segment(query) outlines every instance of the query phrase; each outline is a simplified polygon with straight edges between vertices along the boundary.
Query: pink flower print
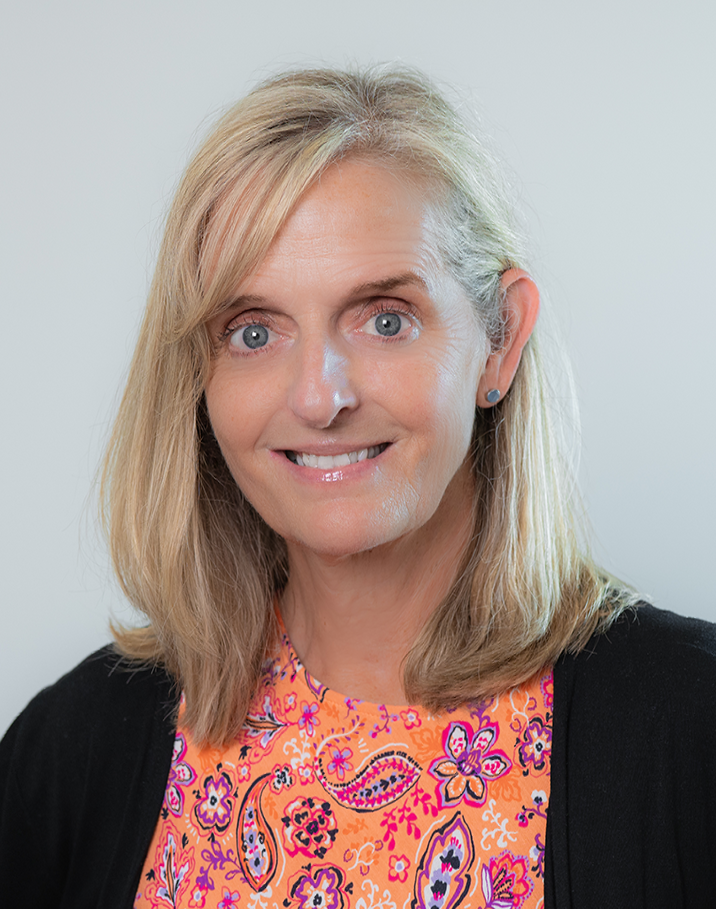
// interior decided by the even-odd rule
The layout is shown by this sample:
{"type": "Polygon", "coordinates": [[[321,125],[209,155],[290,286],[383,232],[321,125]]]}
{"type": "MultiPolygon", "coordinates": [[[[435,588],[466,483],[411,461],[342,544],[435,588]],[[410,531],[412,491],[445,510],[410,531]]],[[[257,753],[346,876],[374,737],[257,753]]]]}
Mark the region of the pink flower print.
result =
{"type": "Polygon", "coordinates": [[[331,748],[331,760],[328,765],[328,772],[336,775],[340,780],[344,779],[346,770],[353,770],[353,765],[349,759],[352,755],[352,750],[348,748],[341,750],[335,748],[331,748]]]}
{"type": "Polygon", "coordinates": [[[554,682],[553,673],[551,671],[540,679],[540,687],[543,699],[545,710],[551,712],[553,707],[554,689],[554,682]]]}
{"type": "Polygon", "coordinates": [[[204,796],[194,805],[194,811],[197,822],[205,830],[214,829],[220,833],[226,829],[231,821],[233,802],[230,797],[232,792],[232,784],[230,778],[224,771],[215,778],[209,775],[204,782],[204,796]]]}
{"type": "Polygon", "coordinates": [[[421,725],[421,720],[417,710],[413,708],[409,708],[399,712],[406,729],[410,729],[418,727],[421,725]]]}
{"type": "Polygon", "coordinates": [[[236,909],[240,898],[240,895],[238,891],[232,893],[226,888],[222,888],[222,899],[218,904],[217,909],[236,909]]]}
{"type": "Polygon", "coordinates": [[[204,909],[207,892],[207,888],[202,886],[197,883],[194,888],[190,896],[189,903],[189,909],[204,909]]]}
{"type": "Polygon", "coordinates": [[[471,725],[453,721],[443,734],[443,743],[448,758],[439,758],[431,764],[428,772],[442,780],[437,789],[440,807],[451,806],[462,800],[479,806],[485,802],[487,797],[487,781],[496,779],[508,772],[512,766],[510,761],[502,751],[491,749],[499,734],[498,725],[486,724],[473,735],[471,725]]]}
{"type": "Polygon", "coordinates": [[[316,715],[320,706],[316,703],[309,704],[304,701],[301,706],[301,716],[299,719],[299,728],[304,729],[308,736],[312,736],[316,727],[319,723],[316,715]]]}
{"type": "Polygon", "coordinates": [[[183,760],[187,750],[186,742],[182,733],[177,733],[174,743],[172,761],[168,778],[165,799],[166,805],[170,812],[176,816],[181,816],[183,812],[184,796],[180,787],[187,787],[196,780],[196,774],[192,767],[183,760]]]}
{"type": "Polygon", "coordinates": [[[491,858],[489,862],[482,865],[481,876],[481,885],[485,902],[485,909],[519,909],[532,891],[534,885],[528,874],[527,859],[521,856],[515,856],[506,849],[496,858],[491,858]]]}
{"type": "Polygon", "coordinates": [[[293,710],[296,705],[297,696],[295,692],[292,692],[284,696],[284,707],[286,712],[293,710]]]}
{"type": "Polygon", "coordinates": [[[535,716],[529,722],[524,730],[518,752],[520,762],[525,769],[522,773],[526,776],[531,770],[538,771],[544,770],[551,753],[552,731],[550,725],[545,723],[540,716],[535,716]]]}
{"type": "MultiPolygon", "coordinates": [[[[301,873],[292,885],[289,892],[292,901],[290,905],[295,906],[299,909],[343,909],[346,905],[345,892],[343,888],[344,875],[340,869],[330,866],[314,868],[310,873],[301,873]]],[[[289,905],[288,900],[285,905],[289,905]]]]}
{"type": "Polygon", "coordinates": [[[404,855],[397,856],[391,854],[389,861],[389,871],[388,875],[390,881],[397,881],[401,883],[405,883],[408,875],[408,870],[411,864],[408,858],[404,855]]]}
{"type": "Polygon", "coordinates": [[[295,767],[298,775],[300,784],[303,785],[308,785],[314,782],[315,776],[314,771],[311,765],[306,764],[295,767]]]}

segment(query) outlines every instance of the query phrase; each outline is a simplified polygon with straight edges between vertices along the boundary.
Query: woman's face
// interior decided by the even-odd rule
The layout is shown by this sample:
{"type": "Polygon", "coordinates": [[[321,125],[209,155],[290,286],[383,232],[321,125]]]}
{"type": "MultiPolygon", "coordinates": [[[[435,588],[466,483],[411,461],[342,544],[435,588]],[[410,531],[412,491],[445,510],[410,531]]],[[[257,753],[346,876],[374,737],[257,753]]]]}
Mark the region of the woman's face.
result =
{"type": "Polygon", "coordinates": [[[351,161],[332,165],[301,199],[256,272],[238,287],[231,307],[208,323],[218,351],[206,389],[207,407],[216,437],[236,483],[267,523],[290,543],[327,556],[343,556],[361,552],[419,531],[436,513],[464,508],[469,471],[466,459],[473,426],[478,382],[488,352],[487,340],[462,289],[446,271],[437,250],[433,216],[427,194],[380,166],[351,161]]]}

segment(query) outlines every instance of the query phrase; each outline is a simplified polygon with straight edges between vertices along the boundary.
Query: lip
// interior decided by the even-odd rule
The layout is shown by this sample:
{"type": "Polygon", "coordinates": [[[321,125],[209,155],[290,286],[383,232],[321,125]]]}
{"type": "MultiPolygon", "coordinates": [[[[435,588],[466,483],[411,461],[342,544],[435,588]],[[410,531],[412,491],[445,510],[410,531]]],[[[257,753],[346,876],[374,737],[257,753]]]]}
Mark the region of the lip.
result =
{"type": "MultiPolygon", "coordinates": [[[[358,481],[373,473],[385,457],[387,452],[392,448],[392,443],[381,442],[376,444],[386,446],[378,455],[345,466],[326,468],[304,466],[294,462],[286,455],[286,451],[319,455],[338,455],[361,449],[359,448],[347,448],[345,443],[336,444],[328,443],[323,446],[310,445],[302,449],[272,449],[270,454],[284,469],[288,469],[297,480],[310,485],[338,482],[358,481]]],[[[375,446],[358,443],[362,448],[370,448],[375,446]]]]}
{"type": "Polygon", "coordinates": [[[360,441],[333,440],[329,439],[325,441],[315,441],[303,445],[299,444],[273,449],[272,452],[283,454],[287,451],[310,454],[318,456],[335,456],[361,450],[384,445],[388,447],[392,444],[390,440],[382,439],[372,441],[358,440],[360,441]]]}

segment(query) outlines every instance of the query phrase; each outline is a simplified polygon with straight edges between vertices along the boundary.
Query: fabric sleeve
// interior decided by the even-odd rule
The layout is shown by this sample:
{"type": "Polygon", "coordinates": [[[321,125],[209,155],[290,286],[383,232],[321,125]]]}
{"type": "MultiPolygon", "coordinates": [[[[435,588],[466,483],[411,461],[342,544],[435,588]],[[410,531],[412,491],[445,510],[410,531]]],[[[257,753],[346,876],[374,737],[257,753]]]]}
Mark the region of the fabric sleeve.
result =
{"type": "Polygon", "coordinates": [[[610,907],[686,907],[716,905],[713,868],[716,857],[716,626],[646,606],[624,616],[576,657],[564,656],[555,668],[555,701],[552,762],[552,787],[547,834],[546,907],[583,909],[610,907]]]}
{"type": "Polygon", "coordinates": [[[57,909],[101,906],[131,908],[142,865],[158,816],[171,761],[176,700],[171,681],[165,673],[144,668],[129,670],[109,647],[92,655],[53,686],[38,694],[13,724],[0,744],[0,878],[5,904],[57,909]]]}

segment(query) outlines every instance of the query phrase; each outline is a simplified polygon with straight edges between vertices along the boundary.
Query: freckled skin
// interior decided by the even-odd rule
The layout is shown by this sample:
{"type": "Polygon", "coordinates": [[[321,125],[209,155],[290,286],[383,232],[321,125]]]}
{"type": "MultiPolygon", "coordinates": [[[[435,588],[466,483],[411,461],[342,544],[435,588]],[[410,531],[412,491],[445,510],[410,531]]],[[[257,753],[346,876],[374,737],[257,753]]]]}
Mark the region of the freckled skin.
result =
{"type": "MultiPolygon", "coordinates": [[[[267,522],[293,545],[336,558],[361,552],[419,531],[439,508],[447,488],[464,463],[472,430],[478,381],[488,348],[463,291],[442,267],[433,238],[431,213],[421,193],[384,169],[355,162],[332,166],[304,196],[255,274],[237,292],[262,296],[277,337],[258,356],[240,357],[225,344],[218,357],[206,391],[210,418],[225,458],[240,487],[267,522]],[[284,465],[268,454],[277,448],[296,448],[324,438],[339,442],[392,443],[362,484],[324,483],[318,491],[293,483],[284,465]],[[427,285],[397,288],[380,298],[383,307],[406,300],[416,311],[414,336],[405,343],[390,343],[367,332],[348,302],[354,287],[407,272],[418,274],[427,285]]],[[[223,316],[210,325],[213,334],[220,333],[229,317],[223,316]]]]}

